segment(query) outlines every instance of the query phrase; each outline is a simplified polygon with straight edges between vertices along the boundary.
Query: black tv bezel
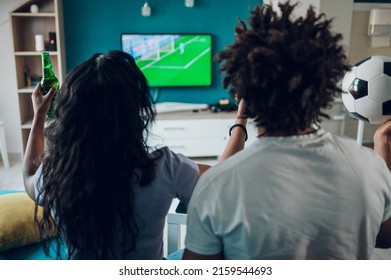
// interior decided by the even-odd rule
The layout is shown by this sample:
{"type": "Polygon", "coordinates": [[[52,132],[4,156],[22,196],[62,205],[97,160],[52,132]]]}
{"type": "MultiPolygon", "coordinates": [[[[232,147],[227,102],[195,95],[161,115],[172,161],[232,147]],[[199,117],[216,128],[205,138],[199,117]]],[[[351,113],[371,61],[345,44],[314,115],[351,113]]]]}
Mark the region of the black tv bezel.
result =
{"type": "Polygon", "coordinates": [[[187,36],[185,35],[196,36],[198,35],[203,36],[210,36],[211,42],[211,51],[210,70],[210,84],[208,85],[174,85],[152,86],[149,87],[153,88],[207,88],[212,86],[213,84],[213,35],[210,33],[189,33],[177,32],[179,33],[171,32],[164,32],[160,33],[148,32],[124,32],[120,34],[120,48],[122,52],[123,50],[123,41],[122,39],[123,35],[174,35],[187,36]]]}

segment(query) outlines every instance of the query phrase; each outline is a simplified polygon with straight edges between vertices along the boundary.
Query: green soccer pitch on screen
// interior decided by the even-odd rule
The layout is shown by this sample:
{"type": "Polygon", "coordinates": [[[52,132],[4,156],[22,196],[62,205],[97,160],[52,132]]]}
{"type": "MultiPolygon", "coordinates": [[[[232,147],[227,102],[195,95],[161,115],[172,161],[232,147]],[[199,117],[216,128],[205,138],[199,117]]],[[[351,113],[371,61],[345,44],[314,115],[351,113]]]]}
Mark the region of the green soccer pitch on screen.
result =
{"type": "Polygon", "coordinates": [[[126,52],[134,57],[138,66],[146,77],[151,87],[211,86],[212,80],[212,36],[209,34],[121,34],[121,45],[122,51],[126,52]]]}

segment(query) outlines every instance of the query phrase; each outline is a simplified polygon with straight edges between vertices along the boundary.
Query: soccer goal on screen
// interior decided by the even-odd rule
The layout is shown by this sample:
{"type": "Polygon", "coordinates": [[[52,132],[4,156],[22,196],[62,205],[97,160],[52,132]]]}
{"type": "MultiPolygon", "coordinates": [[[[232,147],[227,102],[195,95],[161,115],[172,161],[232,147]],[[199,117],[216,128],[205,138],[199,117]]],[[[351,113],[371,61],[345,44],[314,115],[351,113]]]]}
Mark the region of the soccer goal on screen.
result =
{"type": "Polygon", "coordinates": [[[164,35],[160,36],[154,36],[153,39],[148,40],[147,44],[148,44],[145,49],[146,51],[142,53],[141,57],[139,58],[142,60],[158,60],[162,57],[161,56],[167,53],[170,53],[175,51],[175,40],[174,36],[170,35],[164,35]]]}

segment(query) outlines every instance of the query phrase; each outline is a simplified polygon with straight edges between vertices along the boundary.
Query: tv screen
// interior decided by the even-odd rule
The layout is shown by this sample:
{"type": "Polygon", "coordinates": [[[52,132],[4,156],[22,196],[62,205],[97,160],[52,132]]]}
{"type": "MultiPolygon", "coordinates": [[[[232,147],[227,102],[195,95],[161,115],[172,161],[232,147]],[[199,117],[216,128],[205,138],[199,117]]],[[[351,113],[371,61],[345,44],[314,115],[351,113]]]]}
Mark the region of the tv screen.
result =
{"type": "Polygon", "coordinates": [[[146,77],[151,87],[210,86],[212,81],[212,39],[210,34],[121,34],[121,49],[134,57],[138,66],[146,77]]]}

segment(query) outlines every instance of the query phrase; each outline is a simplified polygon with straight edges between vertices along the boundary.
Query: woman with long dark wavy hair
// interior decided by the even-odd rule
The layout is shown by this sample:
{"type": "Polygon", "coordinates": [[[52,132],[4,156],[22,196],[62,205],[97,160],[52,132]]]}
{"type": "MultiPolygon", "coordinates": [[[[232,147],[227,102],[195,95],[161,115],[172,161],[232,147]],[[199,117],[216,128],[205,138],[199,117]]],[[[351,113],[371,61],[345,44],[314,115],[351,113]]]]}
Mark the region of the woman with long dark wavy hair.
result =
{"type": "MultiPolygon", "coordinates": [[[[184,204],[188,202],[198,178],[209,166],[196,163],[179,154],[175,154],[166,147],[150,152],[146,142],[149,124],[154,121],[155,115],[147,81],[131,56],[121,51],[111,51],[106,54],[96,54],[73,69],[66,78],[55,101],[54,117],[44,130],[45,115],[56,89],[52,89],[47,95],[42,96],[39,83],[32,95],[34,114],[33,122],[24,160],[24,177],[26,190],[31,198],[44,207],[43,219],[38,221],[42,240],[46,239],[53,230],[58,230],[57,250],[63,242],[67,248],[67,259],[163,259],[163,230],[166,216],[173,198],[179,198],[184,204]],[[45,136],[47,147],[44,148],[45,136]]],[[[61,257],[58,250],[57,257],[61,257]]]]}

